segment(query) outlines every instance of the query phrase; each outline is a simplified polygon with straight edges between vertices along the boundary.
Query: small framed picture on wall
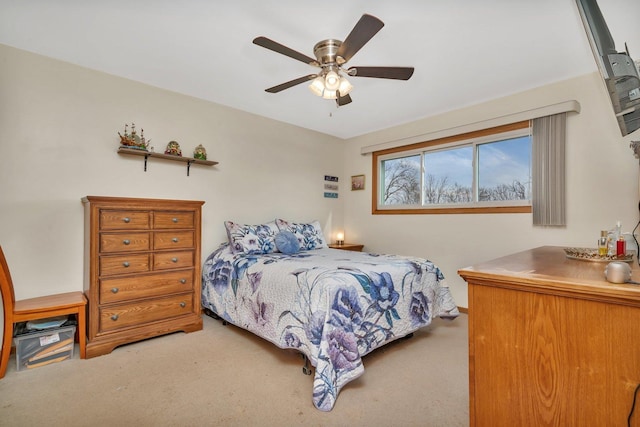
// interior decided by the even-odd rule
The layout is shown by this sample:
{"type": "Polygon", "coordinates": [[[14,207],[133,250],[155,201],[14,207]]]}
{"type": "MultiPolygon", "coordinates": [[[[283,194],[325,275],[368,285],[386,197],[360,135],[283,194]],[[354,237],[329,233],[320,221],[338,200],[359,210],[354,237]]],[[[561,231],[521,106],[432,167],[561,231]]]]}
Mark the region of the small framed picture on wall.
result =
{"type": "Polygon", "coordinates": [[[365,188],[365,175],[363,174],[361,175],[356,175],[351,177],[351,189],[352,191],[357,190],[364,190],[365,188]]]}

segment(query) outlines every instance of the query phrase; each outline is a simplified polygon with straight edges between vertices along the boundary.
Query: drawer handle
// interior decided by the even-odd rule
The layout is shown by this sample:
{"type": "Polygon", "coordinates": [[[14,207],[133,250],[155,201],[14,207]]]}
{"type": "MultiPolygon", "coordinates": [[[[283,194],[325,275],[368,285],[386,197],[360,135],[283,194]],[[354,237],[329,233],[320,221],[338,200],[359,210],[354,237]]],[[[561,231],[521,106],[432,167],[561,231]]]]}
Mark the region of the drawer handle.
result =
{"type": "Polygon", "coordinates": [[[129,217],[125,217],[124,219],[123,217],[123,221],[126,223],[129,223],[130,222],[130,218],[129,217]]]}
{"type": "Polygon", "coordinates": [[[176,217],[172,218],[172,220],[174,223],[178,223],[178,218],[174,218],[176,217]]]}
{"type": "Polygon", "coordinates": [[[115,287],[111,289],[111,292],[114,294],[118,293],[119,289],[120,288],[115,287]]]}
{"type": "Polygon", "coordinates": [[[185,306],[186,308],[186,303],[185,302],[181,302],[180,305],[180,307],[184,308],[185,306]]]}
{"type": "Polygon", "coordinates": [[[175,243],[179,242],[178,241],[178,238],[176,237],[175,237],[171,240],[175,243]]]}
{"type": "Polygon", "coordinates": [[[129,245],[131,243],[129,239],[125,239],[124,241],[123,239],[123,244],[125,245],[129,245]]]}
{"type": "Polygon", "coordinates": [[[179,262],[178,261],[178,258],[176,257],[175,257],[170,260],[175,263],[179,262]]]}
{"type": "Polygon", "coordinates": [[[110,317],[112,319],[110,320],[117,321],[119,317],[119,315],[118,314],[115,314],[110,317]]]}
{"type": "Polygon", "coordinates": [[[188,281],[184,278],[182,279],[180,279],[180,283],[183,284],[184,284],[188,281]]]}
{"type": "Polygon", "coordinates": [[[126,269],[127,268],[130,266],[130,263],[126,261],[124,263],[123,261],[123,265],[126,269]]]}

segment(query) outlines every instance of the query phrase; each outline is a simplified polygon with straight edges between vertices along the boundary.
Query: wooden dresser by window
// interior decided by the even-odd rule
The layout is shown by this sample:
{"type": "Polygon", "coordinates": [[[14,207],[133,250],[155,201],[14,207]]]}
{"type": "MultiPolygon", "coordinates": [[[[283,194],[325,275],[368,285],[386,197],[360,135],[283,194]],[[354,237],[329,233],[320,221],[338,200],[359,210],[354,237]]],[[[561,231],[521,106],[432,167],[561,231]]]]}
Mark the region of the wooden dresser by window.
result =
{"type": "MultiPolygon", "coordinates": [[[[470,426],[627,426],[627,419],[634,401],[634,392],[640,381],[640,286],[633,284],[617,284],[606,282],[604,275],[605,263],[567,259],[562,247],[546,246],[518,253],[459,270],[459,274],[468,282],[469,316],[470,426]]],[[[640,281],[640,270],[634,257],[632,279],[640,281]]],[[[632,425],[640,426],[640,408],[636,408],[632,425]]]]}
{"type": "Polygon", "coordinates": [[[119,345],[178,331],[190,332],[202,329],[202,322],[200,302],[201,212],[202,201],[147,199],[88,196],[82,199],[85,207],[85,273],[84,288],[88,301],[88,320],[86,354],[89,358],[109,353],[119,345]]]}

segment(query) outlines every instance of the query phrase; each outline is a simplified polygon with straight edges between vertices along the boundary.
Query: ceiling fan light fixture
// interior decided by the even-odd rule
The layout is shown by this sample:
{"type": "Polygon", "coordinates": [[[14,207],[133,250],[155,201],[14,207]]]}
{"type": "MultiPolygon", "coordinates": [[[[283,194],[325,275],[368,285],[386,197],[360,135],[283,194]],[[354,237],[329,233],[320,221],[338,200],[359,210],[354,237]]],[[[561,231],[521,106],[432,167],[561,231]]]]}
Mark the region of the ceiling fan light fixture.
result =
{"type": "Polygon", "coordinates": [[[289,88],[311,81],[309,88],[312,93],[325,99],[337,100],[338,107],[353,102],[349,94],[353,88],[351,84],[345,77],[361,77],[403,80],[409,80],[414,72],[414,67],[397,67],[375,66],[343,68],[348,61],[384,26],[383,22],[374,16],[364,13],[344,41],[333,39],[322,40],[313,47],[314,59],[275,41],[262,36],[257,37],[253,40],[254,44],[320,69],[316,74],[311,74],[265,89],[269,93],[277,93],[289,88]]]}
{"type": "Polygon", "coordinates": [[[340,84],[340,76],[335,71],[331,70],[326,74],[325,79],[325,86],[328,90],[335,91],[337,90],[340,84]]]}
{"type": "Polygon", "coordinates": [[[333,99],[333,100],[337,99],[337,92],[338,91],[334,90],[325,89],[322,95],[323,98],[326,99],[333,99]]]}
{"type": "Polygon", "coordinates": [[[344,96],[350,93],[353,88],[351,84],[346,78],[342,77],[341,76],[338,90],[341,96],[344,96]]]}
{"type": "Polygon", "coordinates": [[[317,96],[323,96],[323,93],[325,89],[324,83],[324,79],[319,76],[314,79],[313,80],[309,86],[310,91],[317,96]]]}

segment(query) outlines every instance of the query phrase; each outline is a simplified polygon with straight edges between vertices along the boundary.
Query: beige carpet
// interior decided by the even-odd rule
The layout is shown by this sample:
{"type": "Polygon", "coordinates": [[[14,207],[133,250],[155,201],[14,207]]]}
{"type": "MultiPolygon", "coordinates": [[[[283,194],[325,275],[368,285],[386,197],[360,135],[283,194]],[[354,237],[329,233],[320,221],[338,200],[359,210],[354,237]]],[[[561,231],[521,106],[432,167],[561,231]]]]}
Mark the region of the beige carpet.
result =
{"type": "Polygon", "coordinates": [[[332,412],[316,410],[311,401],[313,377],[302,374],[302,358],[295,352],[281,349],[242,330],[204,316],[204,330],[189,334],[177,333],[117,348],[111,354],[87,360],[79,360],[76,349],[74,359],[17,373],[13,355],[4,379],[0,380],[0,426],[249,426],[253,425],[270,426],[465,426],[469,424],[468,403],[468,367],[467,314],[451,322],[436,319],[433,325],[415,333],[412,339],[396,341],[364,357],[365,373],[343,389],[332,412]]]}

